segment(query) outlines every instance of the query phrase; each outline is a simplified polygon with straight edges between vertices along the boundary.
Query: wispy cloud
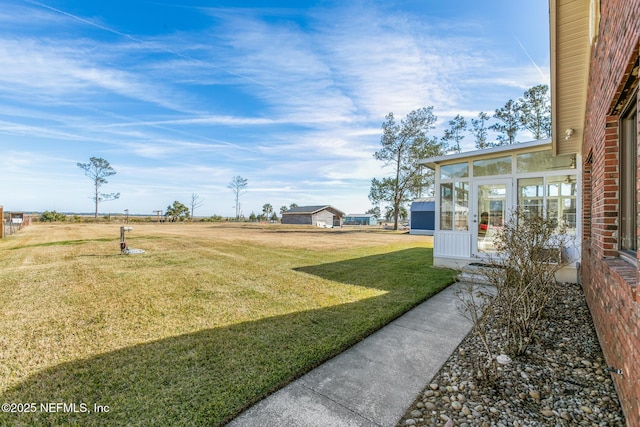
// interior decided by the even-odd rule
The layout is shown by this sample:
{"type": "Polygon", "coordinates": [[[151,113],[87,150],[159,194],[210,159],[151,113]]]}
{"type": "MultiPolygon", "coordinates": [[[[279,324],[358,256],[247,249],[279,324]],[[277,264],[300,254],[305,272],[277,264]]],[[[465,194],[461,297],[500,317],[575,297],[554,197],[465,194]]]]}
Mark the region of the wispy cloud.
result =
{"type": "Polygon", "coordinates": [[[180,197],[180,192],[197,191],[229,212],[232,204],[226,181],[239,174],[249,178],[251,191],[246,196],[244,209],[264,203],[283,204],[313,202],[364,206],[356,210],[366,210],[370,178],[388,173],[371,156],[379,145],[380,125],[389,111],[400,117],[417,107],[432,106],[440,121],[434,135],[457,113],[472,118],[480,111],[491,112],[541,80],[545,65],[531,58],[520,42],[514,47],[526,53],[527,61],[515,61],[513,52],[505,53],[505,40],[494,40],[480,17],[453,20],[422,5],[404,6],[365,1],[318,3],[312,7],[219,7],[212,8],[159,4],[149,14],[165,11],[184,13],[200,22],[199,27],[185,27],[178,31],[146,31],[133,21],[119,22],[129,9],[127,3],[118,3],[119,15],[109,15],[89,2],[66,7],[64,2],[10,0],[0,12],[0,145],[18,144],[32,148],[13,153],[12,159],[22,156],[31,163],[16,162],[14,167],[40,181],[47,171],[65,171],[55,175],[62,199],[74,210],[70,189],[79,187],[76,162],[94,155],[106,157],[119,172],[109,185],[124,195],[110,207],[149,210],[145,205],[162,206],[162,198],[180,197]]]}
{"type": "Polygon", "coordinates": [[[72,100],[81,103],[91,99],[95,102],[108,102],[111,95],[153,104],[172,110],[188,110],[184,106],[175,102],[177,91],[150,80],[141,75],[105,65],[115,58],[104,53],[114,47],[112,45],[107,49],[84,40],[44,40],[28,38],[5,38],[0,38],[0,66],[4,71],[0,75],[0,82],[5,88],[4,95],[38,107],[55,103],[66,104],[72,100]],[[24,93],[35,94],[30,100],[25,100],[24,93]]]}

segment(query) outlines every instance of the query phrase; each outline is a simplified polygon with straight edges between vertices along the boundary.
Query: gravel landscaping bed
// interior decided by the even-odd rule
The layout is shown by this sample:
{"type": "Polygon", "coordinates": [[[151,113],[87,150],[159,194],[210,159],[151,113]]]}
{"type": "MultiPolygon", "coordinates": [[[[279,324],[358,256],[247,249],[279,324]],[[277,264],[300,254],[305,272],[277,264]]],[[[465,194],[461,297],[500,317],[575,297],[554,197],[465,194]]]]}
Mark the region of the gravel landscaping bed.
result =
{"type": "MultiPolygon", "coordinates": [[[[397,426],[443,426],[450,418],[455,426],[625,426],[625,421],[611,377],[618,374],[609,371],[600,348],[583,292],[578,284],[560,284],[558,295],[547,309],[534,341],[525,355],[499,367],[496,381],[481,380],[477,376],[478,363],[484,360],[482,343],[473,332],[468,335],[438,373],[416,399],[397,426]]],[[[504,339],[502,331],[493,329],[489,333],[497,355],[504,339]]]]}

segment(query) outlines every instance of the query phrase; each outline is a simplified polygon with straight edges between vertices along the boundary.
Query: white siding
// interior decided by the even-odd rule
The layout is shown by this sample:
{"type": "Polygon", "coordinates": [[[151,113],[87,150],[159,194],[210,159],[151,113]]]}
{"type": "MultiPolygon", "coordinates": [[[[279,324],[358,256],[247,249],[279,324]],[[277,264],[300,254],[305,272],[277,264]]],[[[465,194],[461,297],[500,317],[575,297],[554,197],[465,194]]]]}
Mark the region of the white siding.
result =
{"type": "Polygon", "coordinates": [[[436,231],[434,234],[434,257],[444,257],[467,258],[471,257],[471,233],[466,231],[460,232],[450,232],[436,231]]]}
{"type": "Polygon", "coordinates": [[[328,226],[331,227],[333,226],[333,222],[334,214],[327,210],[323,210],[313,215],[313,224],[315,225],[318,223],[324,223],[328,226]]]}

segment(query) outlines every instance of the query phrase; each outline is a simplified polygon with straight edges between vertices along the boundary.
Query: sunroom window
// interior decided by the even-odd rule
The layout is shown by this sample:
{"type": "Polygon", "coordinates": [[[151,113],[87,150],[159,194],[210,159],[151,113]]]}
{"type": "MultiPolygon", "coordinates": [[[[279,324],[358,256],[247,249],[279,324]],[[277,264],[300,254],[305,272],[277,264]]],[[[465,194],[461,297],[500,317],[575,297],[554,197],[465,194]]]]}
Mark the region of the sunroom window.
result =
{"type": "Polygon", "coordinates": [[[525,219],[541,216],[544,214],[544,187],[543,178],[527,178],[518,180],[518,194],[519,206],[525,219]]]}
{"type": "Polygon", "coordinates": [[[464,231],[468,230],[469,197],[469,182],[456,182],[454,187],[455,191],[454,195],[455,199],[454,210],[454,229],[457,231],[464,231]]]}
{"type": "Polygon", "coordinates": [[[576,160],[575,155],[567,155],[553,156],[551,150],[544,150],[535,152],[518,154],[516,157],[517,173],[543,172],[546,171],[564,169],[576,169],[576,160]]]}
{"type": "Polygon", "coordinates": [[[564,176],[547,177],[547,215],[552,218],[556,218],[558,225],[564,227],[567,233],[571,234],[575,234],[576,224],[576,211],[577,179],[576,175],[562,175],[564,176]]]}
{"type": "Polygon", "coordinates": [[[444,180],[448,179],[461,178],[465,178],[469,176],[469,165],[468,161],[463,163],[459,163],[448,165],[441,166],[440,171],[440,179],[444,180]]]}
{"type": "Polygon", "coordinates": [[[440,230],[452,230],[453,226],[453,183],[442,183],[440,187],[440,230]]]}
{"type": "Polygon", "coordinates": [[[468,230],[469,192],[469,162],[464,162],[448,165],[444,165],[440,167],[440,179],[447,181],[440,184],[440,230],[447,230],[464,231],[468,230]]]}
{"type": "Polygon", "coordinates": [[[512,156],[505,156],[503,157],[473,161],[473,174],[475,177],[484,176],[500,175],[511,174],[512,170],[512,156]]]}
{"type": "Polygon", "coordinates": [[[518,204],[523,213],[525,218],[532,218],[538,216],[545,216],[556,220],[559,227],[563,228],[568,234],[575,234],[577,222],[577,175],[565,175],[518,179],[518,204]]]}

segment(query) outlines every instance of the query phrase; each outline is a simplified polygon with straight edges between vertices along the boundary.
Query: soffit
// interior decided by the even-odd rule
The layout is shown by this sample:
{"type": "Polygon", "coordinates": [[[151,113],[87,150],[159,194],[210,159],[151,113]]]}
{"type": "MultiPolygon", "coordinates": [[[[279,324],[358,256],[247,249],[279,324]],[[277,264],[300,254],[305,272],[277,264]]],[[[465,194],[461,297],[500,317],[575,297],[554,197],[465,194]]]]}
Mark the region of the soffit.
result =
{"type": "Polygon", "coordinates": [[[551,84],[552,118],[552,144],[554,154],[565,154],[580,153],[584,128],[590,53],[591,49],[590,32],[590,2],[586,0],[550,0],[551,84]],[[572,134],[567,137],[569,128],[572,134]]]}

